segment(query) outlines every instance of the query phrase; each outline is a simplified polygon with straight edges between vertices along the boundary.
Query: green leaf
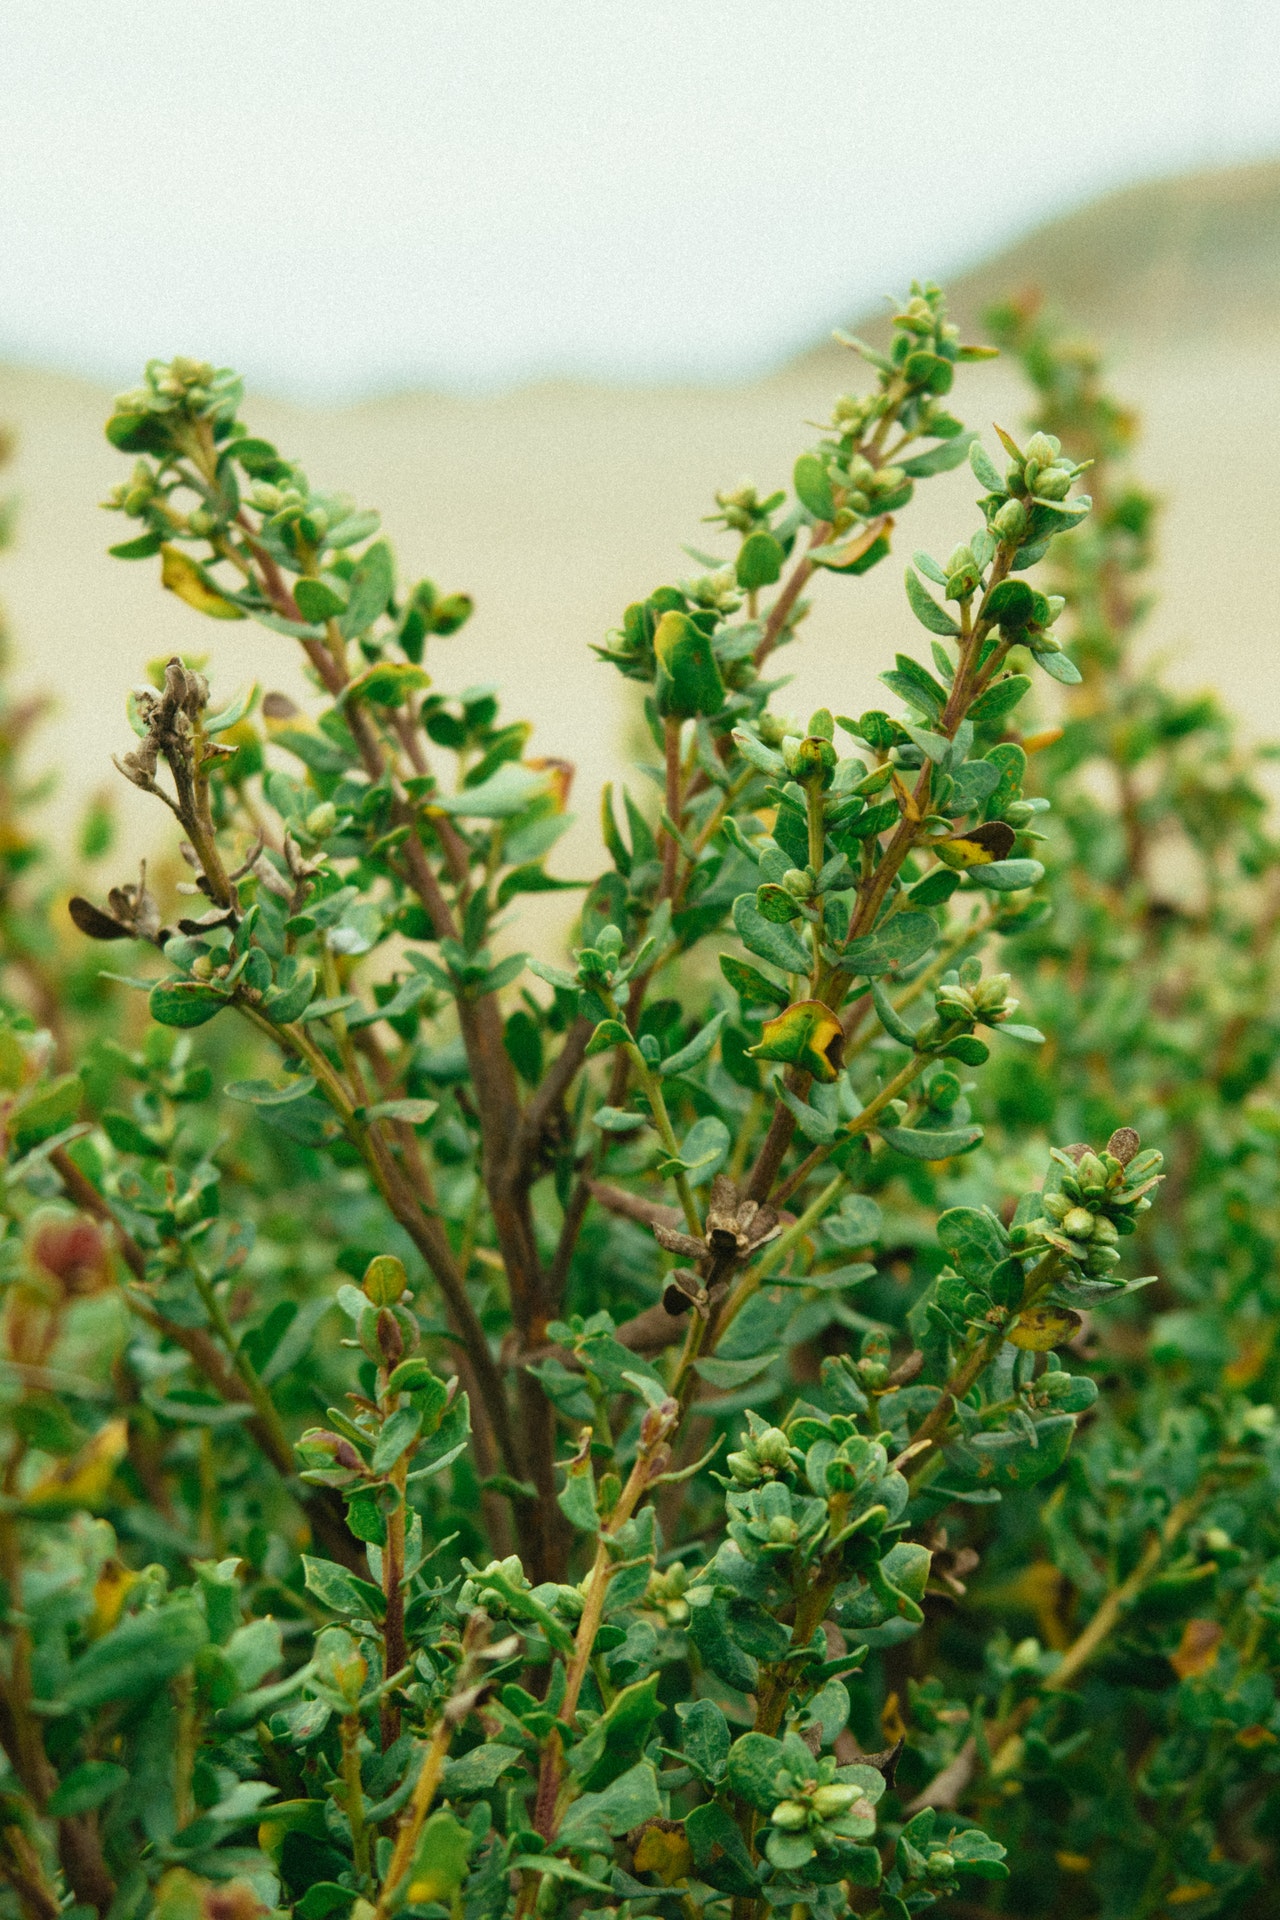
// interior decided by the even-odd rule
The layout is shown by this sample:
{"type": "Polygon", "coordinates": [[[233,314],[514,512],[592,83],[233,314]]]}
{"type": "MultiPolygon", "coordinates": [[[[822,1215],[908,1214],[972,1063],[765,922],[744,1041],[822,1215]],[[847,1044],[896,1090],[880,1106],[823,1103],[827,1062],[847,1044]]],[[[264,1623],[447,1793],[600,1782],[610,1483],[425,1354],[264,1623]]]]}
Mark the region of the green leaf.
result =
{"type": "Polygon", "coordinates": [[[614,1019],[606,1019],[597,1025],[586,1047],[585,1057],[590,1058],[611,1050],[618,1046],[631,1044],[632,1038],[630,1031],[622,1021],[614,1019]]]}
{"type": "Polygon", "coordinates": [[[1008,1236],[998,1219],[987,1209],[958,1207],[947,1210],[939,1218],[936,1231],[938,1240],[960,1272],[975,1282],[983,1282],[993,1269],[1009,1256],[1008,1236]]]}
{"type": "Polygon", "coordinates": [[[301,1555],[305,1587],[328,1609],[337,1614],[381,1620],[385,1611],[385,1597],[380,1589],[332,1562],[305,1555],[301,1555]]]}
{"type": "Polygon", "coordinates": [[[131,1615],[96,1642],[76,1662],[58,1684],[58,1702],[64,1709],[89,1711],[110,1702],[122,1702],[153,1694],[192,1661],[209,1639],[203,1613],[190,1600],[183,1599],[167,1606],[131,1615]]]}
{"type": "Polygon", "coordinates": [[[127,541],[110,546],[107,550],[110,556],[125,560],[139,560],[151,557],[160,552],[163,542],[163,536],[158,532],[148,532],[127,541]]]}
{"type": "Polygon", "coordinates": [[[719,958],[720,969],[726,981],[746,1004],[783,1007],[790,1003],[790,995],[785,985],[773,982],[749,964],[731,955],[721,954],[719,958]]]}
{"type": "Polygon", "coordinates": [[[256,1079],[229,1083],[224,1089],[226,1096],[234,1100],[258,1106],[269,1107],[284,1106],[313,1092],[316,1084],[313,1076],[307,1074],[279,1088],[269,1081],[256,1079]]]}
{"type": "Polygon", "coordinates": [[[543,866],[535,861],[512,869],[500,881],[497,893],[497,906],[500,910],[518,895],[576,890],[590,887],[591,882],[560,878],[548,874],[543,866]]]}
{"type": "Polygon", "coordinates": [[[557,1496],[557,1503],[567,1519],[577,1530],[593,1535],[600,1529],[593,1467],[589,1458],[571,1461],[566,1470],[565,1484],[557,1496]]]}
{"type": "Polygon", "coordinates": [[[897,1151],[911,1158],[930,1161],[939,1161],[967,1152],[983,1138],[983,1130],[978,1124],[963,1127],[934,1131],[909,1129],[901,1127],[880,1127],[878,1131],[887,1144],[897,1151]]]}
{"type": "Polygon", "coordinates": [[[784,1796],[782,1788],[784,1748],[781,1741],[759,1732],[749,1732],[735,1741],[728,1756],[727,1777],[730,1790],[758,1811],[769,1814],[784,1796]]]}
{"type": "Polygon", "coordinates": [[[326,546],[334,548],[345,548],[358,544],[378,531],[381,523],[379,514],[372,510],[361,510],[350,514],[337,525],[329,529],[325,541],[326,546]]]}
{"type": "Polygon", "coordinates": [[[296,581],[294,588],[294,599],[304,620],[312,624],[321,624],[343,613],[347,607],[349,596],[344,583],[340,583],[335,579],[328,581],[316,578],[303,578],[296,581]]]}
{"type": "Polygon", "coordinates": [[[259,691],[257,683],[253,683],[224,708],[204,720],[204,730],[207,735],[213,736],[232,728],[249,712],[257,700],[259,691]]]}
{"type": "Polygon", "coordinates": [[[172,978],[155,983],[148,998],[151,1016],[162,1025],[180,1028],[194,1028],[211,1020],[226,1004],[225,996],[203,983],[172,978]]]}
{"type": "MultiPolygon", "coordinates": [[[[391,551],[386,541],[378,541],[366,550],[350,579],[348,603],[339,618],[339,629],[345,639],[353,639],[366,632],[386,609],[394,590],[394,566],[391,551]]],[[[427,676],[423,674],[417,685],[428,684],[427,676]]]]}
{"type": "Polygon", "coordinates": [[[972,432],[965,431],[918,455],[897,463],[908,476],[913,479],[929,477],[952,470],[962,464],[969,454],[970,443],[976,438],[972,432]]]}
{"type": "Polygon", "coordinates": [[[681,1169],[688,1173],[690,1186],[698,1187],[706,1184],[723,1165],[728,1155],[732,1143],[727,1125],[715,1115],[705,1115],[692,1125],[682,1141],[679,1158],[665,1160],[658,1169],[663,1176],[681,1169]]]}
{"type": "Polygon", "coordinates": [[[344,702],[363,700],[379,706],[394,707],[403,705],[410,695],[430,685],[430,676],[420,667],[411,663],[384,659],[376,663],[348,684],[343,693],[344,702]]]}
{"type": "Polygon", "coordinates": [[[735,1895],[749,1896],[760,1883],[739,1828],[725,1807],[713,1799],[693,1809],[686,1818],[685,1830],[699,1875],[718,1890],[735,1895]]]}
{"type": "Polygon", "coordinates": [[[942,718],[947,702],[947,692],[927,670],[908,656],[897,654],[895,658],[895,669],[881,674],[881,680],[910,705],[922,713],[926,719],[936,721],[942,718]]]}
{"type": "Polygon", "coordinates": [[[1044,876],[1044,866],[1038,861],[1027,858],[1015,858],[975,866],[969,869],[968,877],[979,885],[994,891],[1005,892],[1017,891],[1036,885],[1044,876]]]}
{"type": "Polygon", "coordinates": [[[622,1134],[637,1131],[647,1123],[647,1116],[606,1105],[598,1109],[592,1117],[595,1125],[607,1132],[622,1134]]]}
{"type": "Polygon", "coordinates": [[[736,1388],[759,1376],[779,1358],[780,1350],[776,1349],[750,1359],[736,1360],[709,1358],[694,1361],[695,1371],[712,1386],[722,1391],[736,1388]]]}
{"type": "Polygon", "coordinates": [[[1033,618],[1036,610],[1036,594],[1028,583],[1021,580],[1007,579],[997,584],[984,599],[981,609],[981,617],[999,624],[1005,632],[1015,632],[1026,626],[1033,618]]]}
{"type": "Polygon", "coordinates": [[[78,1766],[63,1779],[48,1800],[46,1810],[51,1817],[59,1818],[84,1814],[94,1810],[129,1780],[126,1768],[110,1761],[92,1759],[78,1766]]]}
{"type": "Polygon", "coordinates": [[[1076,685],[1081,683],[1082,675],[1072,660],[1064,652],[1044,651],[1035,653],[1035,660],[1047,674],[1058,682],[1065,685],[1076,685]]]}
{"type": "Polygon", "coordinates": [[[263,1009],[273,1024],[284,1025],[300,1018],[310,1005],[315,991],[317,977],[315,967],[308,961],[301,961],[287,955],[277,966],[275,987],[264,996],[263,1009]]]}
{"type": "Polygon", "coordinates": [[[976,723],[991,724],[1014,709],[1030,689],[1031,681],[1026,675],[1013,674],[994,681],[968,708],[966,717],[976,723]]]}
{"type": "Polygon", "coordinates": [[[842,967],[851,974],[861,977],[884,974],[895,968],[908,966],[922,957],[938,940],[938,926],[932,915],[923,910],[907,909],[889,919],[869,934],[851,942],[842,953],[842,967]]]}
{"type": "Polygon", "coordinates": [[[688,1632],[705,1665],[728,1685],[742,1692],[753,1692],[758,1682],[758,1665],[738,1647],[730,1632],[726,1602],[708,1589],[691,1590],[688,1632]]]}
{"type": "Polygon", "coordinates": [[[942,607],[929,594],[912,567],[908,567],[905,572],[905,581],[907,597],[912,609],[920,623],[929,631],[940,636],[952,638],[960,637],[961,629],[959,623],[942,607]]]}
{"type": "Polygon", "coordinates": [[[722,1010],[713,1016],[687,1044],[662,1061],[659,1070],[661,1077],[669,1077],[687,1072],[699,1065],[710,1053],[728,1016],[727,1011],[722,1010]]]}
{"type": "Polygon", "coordinates": [[[969,463],[979,483],[991,493],[1003,494],[1005,490],[1003,478],[976,436],[970,443],[968,449],[969,463]]]}
{"type": "Polygon", "coordinates": [[[12,1109],[7,1117],[7,1129],[15,1147],[23,1152],[74,1124],[79,1114],[83,1091],[79,1074],[65,1074],[30,1094],[12,1109]]]}
{"type": "Polygon", "coordinates": [[[466,1796],[488,1791],[495,1785],[503,1773],[522,1759],[521,1749],[490,1741],[481,1744],[459,1758],[446,1761],[443,1780],[443,1791],[450,1796],[466,1796]]]}
{"type": "Polygon", "coordinates": [[[711,1700],[678,1703],[676,1709],[683,1726],[682,1748],[685,1756],[704,1781],[715,1786],[724,1778],[731,1739],[728,1723],[722,1710],[711,1700]]]}
{"type": "Polygon", "coordinates": [[[744,540],[736,562],[736,574],[738,585],[748,592],[776,583],[780,576],[785,556],[780,543],[767,531],[759,530],[752,533],[744,540]]]}
{"type": "Polygon", "coordinates": [[[642,1680],[622,1689],[590,1731],[568,1754],[569,1767],[585,1789],[594,1792],[607,1787],[640,1759],[662,1706],[657,1694],[659,1675],[655,1670],[642,1680]]]}
{"type": "Polygon", "coordinates": [[[593,1836],[617,1837],[663,1814],[654,1767],[646,1761],[640,1761],[618,1777],[602,1791],[584,1794],[568,1808],[558,1828],[558,1843],[568,1848],[587,1850],[593,1836]]]}
{"type": "Polygon", "coordinates": [[[1032,1026],[1018,1023],[1002,1023],[995,1029],[1004,1036],[1033,1045],[1045,1045],[1045,1036],[1040,1030],[1032,1026]]]}
{"type": "Polygon", "coordinates": [[[658,670],[654,691],[658,712],[669,717],[688,718],[719,713],[724,705],[724,686],[708,632],[689,615],[670,610],[662,615],[654,634],[653,647],[658,670]]]}
{"type": "Polygon", "coordinates": [[[399,1459],[416,1441],[422,1425],[422,1412],[410,1408],[402,1408],[392,1413],[385,1423],[375,1445],[370,1467],[374,1474],[388,1474],[399,1459]]]}
{"type": "Polygon", "coordinates": [[[452,1904],[465,1879],[476,1836],[447,1809],[442,1807],[433,1813],[421,1829],[408,1875],[408,1890],[414,1905],[452,1904]]]}
{"type": "Polygon", "coordinates": [[[878,1243],[884,1230],[883,1214],[879,1205],[870,1195],[850,1194],[841,1202],[838,1212],[828,1218],[824,1225],[825,1234],[838,1245],[846,1247],[858,1247],[878,1243]]]}
{"type": "Polygon", "coordinates": [[[825,464],[817,455],[810,453],[798,457],[793,472],[793,488],[802,505],[820,522],[831,522],[835,515],[835,502],[831,484],[825,464]]]}
{"type": "Polygon", "coordinates": [[[976,1066],[984,1064],[990,1056],[990,1048],[975,1035],[959,1035],[948,1043],[941,1050],[941,1057],[959,1060],[963,1065],[976,1066]]]}
{"type": "Polygon", "coordinates": [[[776,925],[788,925],[801,917],[801,909],[796,897],[778,883],[766,882],[756,889],[756,908],[763,918],[776,925]]]}
{"type": "Polygon", "coordinates": [[[749,728],[735,728],[732,737],[742,755],[759,771],[775,777],[785,774],[785,762],[781,754],[766,744],[749,728]]]}
{"type": "Polygon", "coordinates": [[[1009,1878],[1009,1868],[1004,1864],[1006,1848],[978,1828],[952,1833],[946,1843],[959,1872],[972,1873],[983,1879],[995,1880],[1009,1878]]]}
{"type": "Polygon", "coordinates": [[[399,1098],[376,1103],[365,1111],[368,1120],[389,1119],[403,1122],[413,1126],[421,1126],[430,1121],[439,1109],[439,1102],[423,1098],[399,1098]]]}
{"type": "Polygon", "coordinates": [[[788,973],[808,974],[812,956],[791,927],[773,923],[760,914],[753,894],[743,894],[734,901],[733,916],[735,928],[748,950],[788,973]]]}
{"type": "Polygon", "coordinates": [[[511,818],[525,811],[534,800],[548,793],[550,777],[547,773],[526,767],[516,761],[504,761],[487,779],[454,795],[432,796],[430,807],[457,817],[492,819],[511,818]]]}

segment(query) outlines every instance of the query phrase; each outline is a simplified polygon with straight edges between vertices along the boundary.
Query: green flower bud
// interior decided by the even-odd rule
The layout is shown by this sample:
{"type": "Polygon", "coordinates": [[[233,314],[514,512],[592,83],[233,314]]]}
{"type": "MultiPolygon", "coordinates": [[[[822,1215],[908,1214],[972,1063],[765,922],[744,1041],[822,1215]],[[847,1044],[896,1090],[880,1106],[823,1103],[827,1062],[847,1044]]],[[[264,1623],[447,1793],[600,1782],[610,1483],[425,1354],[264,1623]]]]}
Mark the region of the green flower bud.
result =
{"type": "Polygon", "coordinates": [[[837,755],[832,741],[813,735],[808,735],[798,743],[790,769],[795,780],[803,786],[816,785],[824,789],[829,785],[837,763],[837,755]]]}
{"type": "Polygon", "coordinates": [[[1062,1193],[1050,1193],[1043,1196],[1042,1209],[1045,1215],[1056,1223],[1061,1224],[1071,1209],[1069,1199],[1062,1193]]]}
{"type": "Polygon", "coordinates": [[[337,810],[332,801],[323,801],[306,816],[305,825],[306,830],[313,838],[322,838],[333,832],[337,822],[337,810]]]}
{"type": "Polygon", "coordinates": [[[1000,508],[991,523],[993,529],[1002,539],[1009,540],[1017,539],[1025,532],[1027,520],[1026,511],[1019,500],[1010,499],[1000,508]]]}
{"type": "Polygon", "coordinates": [[[395,1255],[378,1255],[368,1264],[362,1283],[362,1290],[372,1305],[379,1307],[390,1307],[399,1302],[406,1289],[407,1279],[405,1268],[395,1255]]]}
{"type": "Polygon", "coordinates": [[[800,1802],[792,1800],[783,1800],[775,1807],[771,1815],[772,1824],[785,1831],[799,1831],[807,1826],[809,1819],[808,1809],[800,1802]]]}
{"type": "Polygon", "coordinates": [[[786,1545],[793,1545],[799,1537],[799,1529],[796,1521],[787,1515],[776,1515],[768,1522],[768,1539],[771,1544],[786,1545]]]}
{"type": "Polygon", "coordinates": [[[1061,442],[1057,437],[1041,432],[1036,432],[1031,436],[1024,450],[1024,457],[1027,462],[1036,461],[1042,468],[1052,466],[1061,452],[1061,442]]]}
{"type": "Polygon", "coordinates": [[[814,882],[811,874],[804,870],[791,868],[784,873],[781,884],[796,899],[808,899],[814,891],[814,882]]]}
{"type": "Polygon", "coordinates": [[[764,1464],[777,1469],[789,1468],[791,1464],[790,1446],[785,1433],[777,1427],[770,1427],[753,1439],[752,1445],[758,1459],[764,1464]]]}
{"type": "Polygon", "coordinates": [[[814,1812],[824,1820],[844,1814],[859,1796],[859,1789],[852,1784],[832,1783],[820,1787],[813,1793],[811,1801],[814,1812]]]}
{"type": "Polygon", "coordinates": [[[1065,498],[1071,486],[1072,476],[1068,470],[1061,468],[1051,468],[1039,475],[1033,489],[1036,496],[1049,501],[1059,501],[1065,498]]]}
{"type": "Polygon", "coordinates": [[[1077,1164],[1076,1177],[1081,1194],[1095,1196],[1103,1194],[1108,1184],[1106,1170],[1098,1156],[1091,1152],[1086,1152],[1077,1164]]]}

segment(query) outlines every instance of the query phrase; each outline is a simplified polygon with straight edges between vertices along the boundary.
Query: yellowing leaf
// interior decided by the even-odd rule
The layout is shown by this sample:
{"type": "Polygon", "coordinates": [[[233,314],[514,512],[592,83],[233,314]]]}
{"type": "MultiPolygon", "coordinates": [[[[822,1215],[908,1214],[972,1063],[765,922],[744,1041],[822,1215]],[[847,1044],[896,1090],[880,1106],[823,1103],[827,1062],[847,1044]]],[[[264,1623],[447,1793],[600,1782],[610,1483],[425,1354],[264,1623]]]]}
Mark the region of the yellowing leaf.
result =
{"type": "Polygon", "coordinates": [[[943,841],[933,843],[933,850],[944,864],[954,869],[961,870],[1006,859],[1014,844],[1015,836],[1013,829],[1004,821],[992,821],[974,827],[943,841]]]}
{"type": "Polygon", "coordinates": [[[814,1000],[796,1002],[774,1019],[764,1024],[760,1041],[747,1051],[755,1058],[780,1061],[797,1066],[821,1082],[834,1082],[842,1064],[844,1036],[840,1021],[824,1003],[814,1000]]]}
{"type": "Polygon", "coordinates": [[[692,1865],[692,1851],[681,1826],[673,1824],[670,1828],[654,1824],[646,1828],[634,1853],[635,1871],[655,1873],[667,1887],[686,1879],[692,1865]]]}
{"type": "Polygon", "coordinates": [[[1216,1662],[1220,1643],[1223,1637],[1223,1627],[1216,1621],[1203,1618],[1192,1618],[1185,1624],[1178,1647],[1170,1657],[1170,1664],[1181,1679],[1197,1677],[1209,1671],[1216,1662]]]}
{"type": "Polygon", "coordinates": [[[25,1494],[24,1504],[28,1509],[98,1508],[104,1503],[117,1464],[127,1451],[128,1422],[121,1418],[109,1422],[76,1454],[41,1477],[25,1494]]]}
{"type": "Polygon", "coordinates": [[[104,1562],[93,1588],[93,1611],[90,1623],[90,1634],[96,1638],[109,1631],[117,1624],[126,1597],[139,1576],[122,1565],[118,1560],[111,1558],[104,1562]]]}
{"type": "Polygon", "coordinates": [[[1045,1304],[1025,1308],[1006,1336],[1015,1346],[1028,1351],[1045,1352],[1067,1343],[1078,1331],[1082,1323],[1079,1315],[1072,1310],[1045,1304]]]}
{"type": "Polygon", "coordinates": [[[241,620],[247,617],[243,609],[227,598],[214,586],[205,569],[175,546],[166,543],[162,548],[162,584],[197,611],[211,617],[226,620],[241,620]]]}

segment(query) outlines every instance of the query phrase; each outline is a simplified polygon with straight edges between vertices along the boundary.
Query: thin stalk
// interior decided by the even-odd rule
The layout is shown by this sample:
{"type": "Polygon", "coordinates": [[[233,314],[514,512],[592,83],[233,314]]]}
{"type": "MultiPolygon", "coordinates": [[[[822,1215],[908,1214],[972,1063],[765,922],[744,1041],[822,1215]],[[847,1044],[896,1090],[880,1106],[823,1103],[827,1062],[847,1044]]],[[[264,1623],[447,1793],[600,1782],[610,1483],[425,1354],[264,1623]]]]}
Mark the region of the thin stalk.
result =
{"type": "Polygon", "coordinates": [[[359,1714],[347,1714],[342,1717],[340,1727],[345,1810],[351,1829],[355,1869],[362,1883],[367,1882],[371,1868],[370,1835],[364,1819],[364,1799],[359,1750],[362,1729],[359,1714]]]}
{"type": "Polygon", "coordinates": [[[398,1902],[397,1897],[412,1864],[417,1842],[439,1784],[452,1735],[452,1725],[447,1715],[443,1715],[433,1731],[414,1790],[397,1835],[392,1855],[372,1920],[384,1920],[398,1902]]]}

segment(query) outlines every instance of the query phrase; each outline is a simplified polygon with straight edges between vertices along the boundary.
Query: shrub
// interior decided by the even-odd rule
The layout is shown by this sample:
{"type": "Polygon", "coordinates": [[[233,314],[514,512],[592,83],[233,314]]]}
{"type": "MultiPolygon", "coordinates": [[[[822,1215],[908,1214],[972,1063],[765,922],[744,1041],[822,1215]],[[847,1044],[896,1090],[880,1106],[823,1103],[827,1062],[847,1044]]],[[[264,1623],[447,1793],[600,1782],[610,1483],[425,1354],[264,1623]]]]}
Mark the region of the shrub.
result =
{"type": "MultiPolygon", "coordinates": [[[[195,659],[162,662],[133,699],[122,773],[175,814],[189,880],[163,893],[142,878],[70,909],[81,933],[163,961],[129,983],[147,992],[151,1024],[85,1003],[60,1076],[18,980],[3,1037],[10,1220],[3,1348],[12,1389],[0,1551],[8,1597],[0,1735],[9,1766],[0,1868],[24,1914],[861,1915],[1042,1910],[1125,1837],[1105,1829],[1107,1796],[1123,1780],[1127,1818],[1170,1814],[1109,1912],[1218,1911],[1245,1885],[1275,1717],[1266,1667],[1277,1583],[1234,1541],[1265,1506],[1266,1407],[1162,1325],[1116,1382],[1114,1340],[1143,1335],[1141,1277],[1125,1248],[1154,1244],[1161,1156],[1129,1124],[1169,1131],[1147,1065],[1159,1024],[1135,1028],[1122,1104],[1086,1046],[1064,1037],[1086,988],[1115,966],[1088,832],[1046,879],[1018,707],[1040,674],[1090,700],[1089,748],[1116,752],[1130,708],[1154,696],[1118,684],[1088,594],[1115,564],[1124,521],[1109,496],[1090,540],[1080,417],[1001,436],[998,465],[947,407],[961,345],[935,288],[913,289],[867,396],[844,396],[790,489],[716,496],[726,558],[702,577],[655,589],[596,651],[643,690],[657,804],[605,790],[609,867],[585,892],[571,965],[512,949],[521,897],[572,885],[546,860],[566,825],[570,766],[530,755],[490,689],[444,695],[423,664],[467,620],[465,594],[399,583],[375,515],[307,477],[240,422],[236,377],[193,362],[157,363],[115,407],[112,444],[135,458],[113,500],[141,529],[114,549],[211,619],[254,619],[303,646],[320,701],[313,716],[276,694],[217,703],[195,659]],[[887,554],[895,520],[929,477],[969,461],[981,488],[975,531],[943,562],[917,554],[906,598],[931,643],[884,674],[898,714],[819,711],[803,725],[772,710],[774,653],[795,638],[810,591],[887,554]],[[1055,1014],[1047,1068],[1006,972],[983,969],[997,942],[1055,1014]],[[1132,1754],[1126,1727],[1135,1657],[1159,1668],[1150,1739],[1132,1754]],[[1065,602],[1035,572],[1061,534],[1078,665],[1055,629],[1065,602]],[[1048,896],[1085,918],[1084,962],[1064,967],[1048,896]],[[1205,1370],[1187,1383],[1160,1361],[1162,1338],[1205,1370]],[[1235,1832],[1215,1847],[1224,1752],[1235,1832]],[[991,1050],[999,1125],[983,1139],[991,1050]],[[1148,1644],[1115,1653],[1136,1608],[1148,1644]],[[966,1593],[979,1549],[998,1579],[966,1593]],[[1030,1611],[1047,1645],[1007,1629],[1030,1611]]],[[[1185,972],[1147,898],[1120,893],[1123,929],[1146,927],[1173,980],[1185,972]]],[[[1213,1093],[1190,1094],[1199,1194],[1212,1193],[1213,1093]]],[[[1039,762],[1083,821],[1070,724],[1039,762]]],[[[1004,316],[1004,336],[1049,370],[1060,363],[1026,316],[1004,316]]],[[[1236,1293],[1243,1321],[1258,1320],[1261,1288],[1236,1293]]]]}

